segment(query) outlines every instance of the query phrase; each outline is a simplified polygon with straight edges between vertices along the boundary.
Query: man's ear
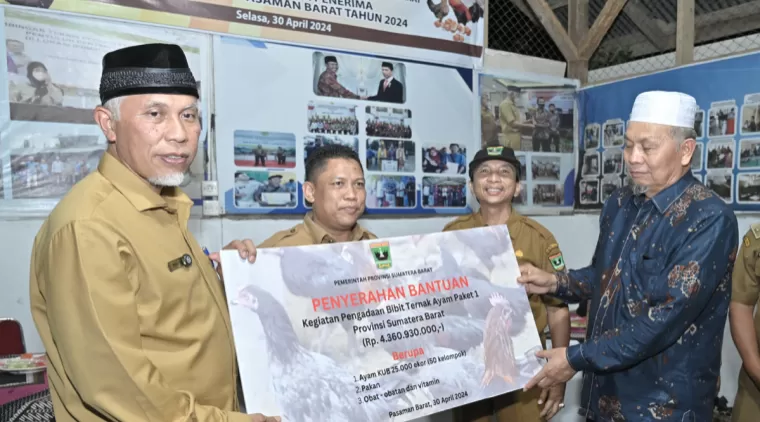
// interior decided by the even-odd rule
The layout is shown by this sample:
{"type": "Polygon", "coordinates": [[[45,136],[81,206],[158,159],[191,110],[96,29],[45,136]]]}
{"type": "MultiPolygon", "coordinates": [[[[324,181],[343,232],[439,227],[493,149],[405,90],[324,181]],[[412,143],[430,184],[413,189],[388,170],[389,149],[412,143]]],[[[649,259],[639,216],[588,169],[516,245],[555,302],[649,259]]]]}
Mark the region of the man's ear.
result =
{"type": "Polygon", "coordinates": [[[112,117],[113,117],[109,110],[102,106],[97,106],[94,111],[94,117],[95,121],[99,126],[106,137],[108,143],[114,143],[116,140],[116,135],[114,129],[115,122],[112,117]]]}
{"type": "Polygon", "coordinates": [[[696,149],[696,141],[691,138],[684,140],[681,144],[680,148],[681,156],[681,166],[690,166],[693,155],[696,149]]]}
{"type": "Polygon", "coordinates": [[[522,187],[521,183],[519,181],[515,181],[516,184],[514,193],[513,198],[517,198],[520,196],[522,187]]]}
{"type": "Polygon", "coordinates": [[[309,203],[313,204],[314,201],[315,187],[313,183],[308,181],[305,181],[302,189],[305,200],[309,203]]]}

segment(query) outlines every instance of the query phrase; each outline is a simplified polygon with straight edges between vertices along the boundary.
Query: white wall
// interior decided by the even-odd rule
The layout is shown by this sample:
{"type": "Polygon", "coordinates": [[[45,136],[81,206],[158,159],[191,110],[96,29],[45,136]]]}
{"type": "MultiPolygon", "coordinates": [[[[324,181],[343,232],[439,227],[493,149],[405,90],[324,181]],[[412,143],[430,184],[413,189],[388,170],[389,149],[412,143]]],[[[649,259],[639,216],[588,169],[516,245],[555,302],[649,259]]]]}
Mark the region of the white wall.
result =
{"type": "MultiPolygon", "coordinates": [[[[28,351],[42,351],[42,345],[33,325],[29,308],[28,280],[30,252],[34,237],[43,220],[20,220],[16,221],[0,221],[0,293],[0,317],[11,317],[20,320],[24,328],[28,351]]],[[[222,245],[236,238],[252,238],[257,244],[276,231],[288,228],[298,222],[292,219],[222,219],[191,220],[191,229],[201,245],[217,251],[222,245]]],[[[567,264],[571,268],[588,265],[598,236],[598,214],[578,214],[570,216],[539,217],[535,218],[553,232],[563,250],[567,264]]],[[[367,219],[362,222],[367,228],[382,237],[427,233],[440,231],[449,218],[436,217],[432,218],[367,219]]],[[[727,328],[724,338],[721,394],[727,397],[732,404],[737,388],[737,375],[740,368],[740,360],[727,328]]],[[[572,422],[580,420],[571,406],[579,401],[577,395],[579,379],[575,379],[569,388],[566,400],[569,409],[563,411],[561,422],[572,422]]],[[[757,217],[744,215],[739,217],[739,228],[742,235],[749,229],[750,224],[757,221],[757,217]]],[[[445,414],[422,421],[450,421],[449,416],[445,414]]]]}

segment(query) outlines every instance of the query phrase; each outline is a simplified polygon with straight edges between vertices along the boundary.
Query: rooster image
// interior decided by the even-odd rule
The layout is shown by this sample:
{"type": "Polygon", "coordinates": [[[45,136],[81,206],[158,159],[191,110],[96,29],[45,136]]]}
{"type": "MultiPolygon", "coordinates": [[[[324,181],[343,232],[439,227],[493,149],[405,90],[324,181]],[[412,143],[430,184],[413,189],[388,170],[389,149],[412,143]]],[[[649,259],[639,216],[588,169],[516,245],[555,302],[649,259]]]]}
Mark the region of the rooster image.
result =
{"type": "MultiPolygon", "coordinates": [[[[358,274],[368,274],[375,267],[372,263],[372,258],[369,254],[365,259],[355,254],[345,253],[351,251],[351,247],[343,246],[344,253],[336,253],[325,249],[307,251],[301,248],[293,247],[280,248],[276,254],[280,256],[280,270],[282,278],[288,292],[286,300],[288,309],[312,309],[312,298],[325,296],[327,292],[335,288],[334,280],[354,278],[358,274]]],[[[359,349],[353,334],[353,320],[343,320],[340,324],[346,333],[348,341],[347,348],[350,353],[356,353],[359,349]]],[[[332,330],[322,330],[319,338],[315,340],[315,349],[322,352],[332,330]]],[[[327,310],[325,313],[332,316],[340,316],[341,313],[363,311],[365,306],[353,306],[350,310],[344,308],[327,310]]],[[[363,286],[359,283],[340,286],[340,294],[359,293],[363,286]]]]}
{"type": "MultiPolygon", "coordinates": [[[[231,304],[235,306],[241,306],[257,314],[264,332],[269,360],[269,367],[275,395],[282,413],[283,421],[290,422],[350,422],[365,421],[370,422],[387,420],[389,411],[411,406],[406,395],[397,396],[395,400],[365,402],[358,405],[354,376],[330,358],[317,352],[309,351],[300,344],[288,316],[283,307],[271,294],[257,287],[249,285],[241,289],[231,304]]],[[[383,379],[383,391],[404,387],[414,381],[405,372],[399,372],[383,379]]]]}
{"type": "Polygon", "coordinates": [[[482,381],[483,385],[489,385],[495,377],[502,379],[511,385],[519,374],[514,348],[510,334],[510,327],[514,313],[513,309],[509,302],[501,295],[494,293],[490,297],[491,308],[487,315],[483,341],[484,351],[485,372],[482,381]]]}

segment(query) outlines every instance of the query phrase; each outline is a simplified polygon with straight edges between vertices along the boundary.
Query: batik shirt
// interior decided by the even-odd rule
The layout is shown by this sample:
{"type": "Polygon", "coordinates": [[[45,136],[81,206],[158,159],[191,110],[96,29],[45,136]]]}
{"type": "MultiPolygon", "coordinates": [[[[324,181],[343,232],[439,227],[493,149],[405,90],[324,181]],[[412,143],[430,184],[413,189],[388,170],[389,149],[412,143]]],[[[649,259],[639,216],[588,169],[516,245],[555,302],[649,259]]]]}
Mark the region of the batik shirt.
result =
{"type": "Polygon", "coordinates": [[[738,244],[738,230],[736,217],[723,200],[688,174],[649,200],[642,195],[634,195],[630,186],[615,191],[605,203],[600,218],[600,235],[591,266],[559,274],[557,296],[569,302],[591,301],[586,342],[567,348],[567,360],[575,370],[584,372],[581,408],[581,414],[595,421],[711,421],[721,362],[721,349],[731,290],[731,274],[738,244]]]}

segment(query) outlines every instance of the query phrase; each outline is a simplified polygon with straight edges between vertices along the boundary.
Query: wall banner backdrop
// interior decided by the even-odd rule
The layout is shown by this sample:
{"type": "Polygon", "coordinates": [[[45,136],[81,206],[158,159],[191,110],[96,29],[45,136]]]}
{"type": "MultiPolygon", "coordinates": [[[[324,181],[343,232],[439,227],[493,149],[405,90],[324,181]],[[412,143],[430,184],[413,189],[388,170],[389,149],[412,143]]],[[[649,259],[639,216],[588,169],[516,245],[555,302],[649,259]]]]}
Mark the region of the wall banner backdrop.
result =
{"type": "MultiPolygon", "coordinates": [[[[48,214],[59,200],[73,185],[95,169],[106,147],[106,139],[94,121],[93,110],[100,102],[98,91],[102,68],[101,61],[106,52],[131,45],[152,42],[169,42],[181,45],[200,84],[202,100],[208,97],[208,58],[211,36],[191,32],[89,18],[79,18],[61,14],[39,13],[24,9],[3,7],[0,35],[7,60],[0,65],[0,162],[2,166],[2,182],[0,186],[0,214],[26,217],[48,214]]],[[[201,183],[204,178],[205,149],[199,147],[199,152],[183,184],[184,191],[200,205],[201,183]]],[[[208,108],[203,106],[203,113],[208,116],[208,108]]],[[[200,140],[206,140],[205,128],[200,140]]]]}
{"type": "Polygon", "coordinates": [[[34,7],[151,23],[314,46],[366,52],[370,54],[386,55],[473,68],[482,65],[484,38],[486,0],[211,0],[164,1],[144,0],[0,0],[0,4],[8,4],[34,7]]]}
{"type": "Polygon", "coordinates": [[[603,203],[616,188],[629,183],[623,159],[624,136],[632,106],[636,96],[642,92],[652,90],[679,91],[694,96],[700,108],[696,115],[697,147],[691,165],[693,174],[721,197],[737,211],[760,211],[760,81],[757,77],[757,70],[760,66],[760,52],[726,59],[707,62],[585,89],[580,92],[579,101],[581,106],[579,134],[582,138],[578,162],[577,198],[576,209],[600,209],[603,203]]]}
{"type": "Polygon", "coordinates": [[[365,168],[368,214],[456,214],[469,212],[467,197],[467,165],[477,148],[474,120],[471,70],[315,49],[296,47],[229,37],[214,36],[215,132],[219,188],[226,214],[301,214],[309,210],[301,192],[305,160],[317,146],[334,143],[348,145],[359,154],[365,168]]]}
{"type": "Polygon", "coordinates": [[[480,129],[480,144],[478,148],[499,145],[513,148],[522,165],[519,195],[514,200],[514,205],[522,214],[554,214],[565,211],[572,211],[574,199],[575,160],[576,150],[575,134],[577,81],[520,73],[503,73],[497,74],[479,73],[480,103],[479,109],[480,129]]]}

